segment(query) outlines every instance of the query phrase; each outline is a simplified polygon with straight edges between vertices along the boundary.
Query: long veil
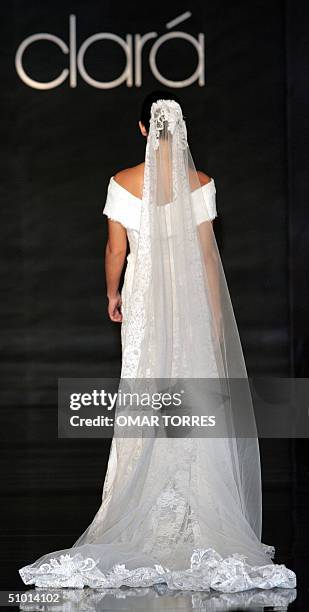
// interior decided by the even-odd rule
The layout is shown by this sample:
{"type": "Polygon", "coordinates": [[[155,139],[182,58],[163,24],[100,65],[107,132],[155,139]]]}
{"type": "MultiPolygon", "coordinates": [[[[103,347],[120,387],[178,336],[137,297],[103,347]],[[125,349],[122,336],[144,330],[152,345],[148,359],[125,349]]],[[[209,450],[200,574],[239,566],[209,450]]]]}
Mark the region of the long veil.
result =
{"type": "MultiPolygon", "coordinates": [[[[257,537],[261,537],[261,491],[259,451],[253,409],[245,364],[236,322],[214,233],[210,214],[188,144],[186,125],[180,105],[174,100],[159,100],[152,105],[149,134],[146,149],[143,197],[139,241],[135,262],[131,301],[124,332],[122,378],[133,377],[137,379],[181,379],[192,400],[192,380],[199,379],[194,385],[195,410],[203,412],[216,409],[212,401],[214,389],[217,397],[226,398],[221,425],[227,436],[224,440],[203,440],[209,461],[213,451],[212,475],[214,484],[229,478],[228,488],[257,537]]],[[[131,390],[139,386],[136,382],[131,384],[131,390]]]]}
{"type": "Polygon", "coordinates": [[[272,547],[261,544],[261,490],[259,451],[247,374],[237,328],[205,196],[189,150],[185,121],[179,104],[172,100],[159,100],[152,105],[150,127],[146,148],[144,185],[138,241],[122,328],[123,356],[120,386],[136,391],[144,388],[168,390],[180,381],[189,395],[186,412],[211,412],[216,409],[221,421],[220,436],[203,436],[196,427],[184,436],[170,435],[165,427],[158,434],[150,428],[135,436],[124,436],[115,428],[101,506],[89,527],[70,549],[49,554],[20,570],[24,583],[40,586],[89,586],[93,587],[146,586],[162,582],[175,589],[238,591],[254,588],[295,587],[294,572],[271,562],[272,547]],[[239,403],[242,408],[240,420],[238,416],[239,403]],[[242,381],[240,387],[232,381],[242,381]]]}

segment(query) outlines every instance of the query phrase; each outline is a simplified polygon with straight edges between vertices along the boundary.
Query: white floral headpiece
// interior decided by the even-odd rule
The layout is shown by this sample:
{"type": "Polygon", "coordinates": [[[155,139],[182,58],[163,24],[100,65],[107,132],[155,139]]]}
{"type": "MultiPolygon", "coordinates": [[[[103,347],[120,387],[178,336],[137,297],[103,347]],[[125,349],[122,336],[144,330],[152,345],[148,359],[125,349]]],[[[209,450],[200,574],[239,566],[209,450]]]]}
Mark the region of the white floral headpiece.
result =
{"type": "Polygon", "coordinates": [[[187,147],[187,134],[185,121],[183,117],[181,106],[174,100],[159,99],[151,105],[151,109],[150,126],[149,135],[154,148],[157,149],[159,145],[160,132],[164,129],[166,121],[168,130],[172,134],[174,134],[176,127],[179,128],[180,141],[183,149],[187,147]]]}

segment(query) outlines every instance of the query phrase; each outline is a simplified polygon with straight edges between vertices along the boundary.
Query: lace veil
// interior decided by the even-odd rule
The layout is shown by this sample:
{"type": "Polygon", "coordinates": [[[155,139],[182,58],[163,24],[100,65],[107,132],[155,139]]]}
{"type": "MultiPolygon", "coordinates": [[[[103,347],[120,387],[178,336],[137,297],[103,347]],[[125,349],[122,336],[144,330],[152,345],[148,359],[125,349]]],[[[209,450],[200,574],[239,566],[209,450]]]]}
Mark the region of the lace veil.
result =
{"type": "MultiPolygon", "coordinates": [[[[191,398],[186,412],[216,414],[220,424],[220,431],[225,432],[226,437],[203,441],[208,463],[211,467],[214,489],[229,478],[228,488],[258,538],[261,536],[261,488],[259,451],[253,409],[245,364],[237,327],[211,220],[204,199],[203,191],[188,145],[186,125],[180,104],[173,100],[159,100],[152,104],[149,134],[146,147],[144,185],[139,240],[136,258],[131,300],[125,328],[122,378],[135,377],[130,389],[137,389],[139,379],[155,379],[154,390],[166,388],[166,378],[171,382],[180,380],[191,398]],[[127,357],[125,347],[136,346],[127,357]]],[[[192,429],[190,435],[199,436],[204,434],[192,429]]]]}

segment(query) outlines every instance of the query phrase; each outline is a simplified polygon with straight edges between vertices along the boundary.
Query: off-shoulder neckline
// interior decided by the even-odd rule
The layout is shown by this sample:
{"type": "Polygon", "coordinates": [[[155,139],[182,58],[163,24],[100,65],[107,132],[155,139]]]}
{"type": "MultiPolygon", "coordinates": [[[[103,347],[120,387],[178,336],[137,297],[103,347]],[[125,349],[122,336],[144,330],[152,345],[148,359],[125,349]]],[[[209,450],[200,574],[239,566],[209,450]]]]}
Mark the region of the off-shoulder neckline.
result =
{"type": "MultiPolygon", "coordinates": [[[[139,202],[142,202],[142,199],[137,196],[133,194],[119,183],[115,180],[114,176],[113,175],[110,179],[110,183],[114,184],[117,186],[127,194],[139,202]]],[[[191,194],[192,194],[198,191],[207,187],[212,184],[214,184],[214,178],[210,176],[210,181],[207,183],[192,191],[191,194]]]]}

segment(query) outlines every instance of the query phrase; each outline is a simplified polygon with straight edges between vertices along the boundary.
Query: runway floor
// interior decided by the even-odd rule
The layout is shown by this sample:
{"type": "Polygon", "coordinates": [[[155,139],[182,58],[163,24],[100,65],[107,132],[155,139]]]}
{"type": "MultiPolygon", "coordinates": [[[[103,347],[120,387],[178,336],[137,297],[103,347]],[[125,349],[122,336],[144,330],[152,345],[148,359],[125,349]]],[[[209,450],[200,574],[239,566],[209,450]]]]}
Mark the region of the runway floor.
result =
{"type": "MultiPolygon", "coordinates": [[[[163,611],[177,611],[203,610],[211,612],[246,610],[256,611],[261,610],[295,610],[294,606],[290,606],[297,598],[296,589],[275,589],[270,591],[256,590],[235,594],[225,594],[201,592],[169,591],[163,584],[156,587],[135,589],[131,588],[125,588],[110,590],[101,590],[85,589],[81,590],[65,589],[55,592],[59,597],[59,603],[44,606],[44,610],[60,610],[74,612],[86,611],[91,612],[124,610],[163,611]]],[[[38,605],[25,604],[20,606],[20,609],[30,611],[38,609],[38,605]]],[[[44,589],[29,591],[28,595],[37,595],[39,591],[43,596],[44,589]]]]}

